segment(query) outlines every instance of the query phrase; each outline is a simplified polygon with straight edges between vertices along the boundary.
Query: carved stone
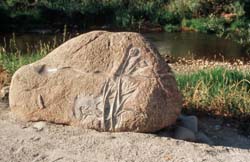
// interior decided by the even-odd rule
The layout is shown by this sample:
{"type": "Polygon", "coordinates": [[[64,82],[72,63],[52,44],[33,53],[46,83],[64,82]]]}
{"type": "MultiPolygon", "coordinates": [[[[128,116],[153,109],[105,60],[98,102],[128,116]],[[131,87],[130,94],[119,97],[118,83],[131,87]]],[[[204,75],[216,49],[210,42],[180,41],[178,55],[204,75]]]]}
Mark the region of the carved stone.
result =
{"type": "Polygon", "coordinates": [[[32,64],[21,67],[14,75],[11,83],[10,92],[10,106],[13,113],[20,119],[28,121],[46,121],[57,123],[75,125],[100,131],[123,131],[146,132],[153,132],[168,126],[174,123],[179,115],[181,107],[181,96],[178,90],[174,76],[170,68],[163,60],[159,54],[145,38],[139,34],[135,33],[116,33],[101,31],[96,31],[81,35],[68,41],[54,50],[42,59],[32,64]]]}

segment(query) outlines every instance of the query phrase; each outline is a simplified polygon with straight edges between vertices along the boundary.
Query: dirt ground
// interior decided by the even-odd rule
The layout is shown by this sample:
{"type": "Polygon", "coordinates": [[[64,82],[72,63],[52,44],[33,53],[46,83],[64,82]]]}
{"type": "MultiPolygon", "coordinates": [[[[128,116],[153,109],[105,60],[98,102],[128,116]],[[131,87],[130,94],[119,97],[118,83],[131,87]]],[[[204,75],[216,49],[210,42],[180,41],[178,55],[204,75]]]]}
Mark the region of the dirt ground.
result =
{"type": "Polygon", "coordinates": [[[91,130],[85,130],[69,126],[50,124],[42,125],[45,123],[25,123],[15,120],[6,103],[0,103],[0,162],[86,162],[114,162],[118,161],[129,162],[146,162],[144,161],[169,162],[248,162],[250,158],[250,138],[238,134],[236,129],[232,128],[229,123],[225,123],[220,120],[207,117],[200,119],[199,124],[200,129],[209,136],[215,145],[210,146],[206,144],[201,144],[177,140],[169,137],[170,132],[164,130],[154,134],[130,133],[102,133],[91,130]]]}
{"type": "Polygon", "coordinates": [[[11,78],[10,74],[9,74],[4,70],[3,69],[0,64],[0,91],[4,86],[8,86],[10,84],[11,78]]]}

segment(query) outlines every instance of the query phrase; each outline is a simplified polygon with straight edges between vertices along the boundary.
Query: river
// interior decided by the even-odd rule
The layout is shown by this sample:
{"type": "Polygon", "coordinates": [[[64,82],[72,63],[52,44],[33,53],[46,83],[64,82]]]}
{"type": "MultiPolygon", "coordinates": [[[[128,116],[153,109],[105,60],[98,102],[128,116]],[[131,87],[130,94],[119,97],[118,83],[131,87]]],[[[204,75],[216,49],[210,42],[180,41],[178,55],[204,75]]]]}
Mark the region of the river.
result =
{"type": "MultiPolygon", "coordinates": [[[[206,34],[192,32],[172,33],[168,33],[147,33],[143,35],[154,44],[162,55],[169,55],[178,58],[178,57],[190,59],[209,59],[222,60],[243,59],[248,60],[249,56],[244,48],[238,44],[230,40],[219,38],[214,35],[210,35],[206,34]]],[[[14,37],[16,46],[18,49],[25,52],[28,46],[31,48],[38,47],[40,43],[48,43],[52,44],[55,43],[60,44],[62,41],[62,34],[53,34],[31,33],[21,33],[13,35],[12,33],[2,33],[0,36],[0,46],[7,46],[7,51],[10,40],[14,37]]],[[[72,37],[72,33],[70,36],[69,33],[67,38],[72,37]]]]}

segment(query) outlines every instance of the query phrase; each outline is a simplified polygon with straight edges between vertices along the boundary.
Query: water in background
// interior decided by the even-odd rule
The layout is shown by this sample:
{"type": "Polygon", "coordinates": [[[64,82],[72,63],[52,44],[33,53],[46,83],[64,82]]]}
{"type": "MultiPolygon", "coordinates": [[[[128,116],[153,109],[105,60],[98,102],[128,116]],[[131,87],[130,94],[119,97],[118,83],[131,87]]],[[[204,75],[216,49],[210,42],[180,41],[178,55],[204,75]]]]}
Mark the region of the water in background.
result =
{"type": "MultiPolygon", "coordinates": [[[[169,55],[178,58],[178,57],[190,59],[190,58],[199,59],[216,59],[222,61],[222,60],[243,59],[248,60],[249,56],[244,48],[240,45],[230,40],[219,38],[214,35],[210,35],[206,34],[190,32],[185,32],[183,33],[148,33],[143,35],[154,44],[162,55],[169,55]]],[[[18,34],[6,33],[2,33],[0,36],[0,46],[6,46],[7,51],[11,40],[14,36],[16,46],[20,51],[26,52],[28,46],[29,50],[33,48],[38,48],[42,43],[56,46],[63,42],[63,34],[53,34],[31,33],[22,33],[18,34]]],[[[76,34],[67,34],[66,40],[73,36],[76,34]]]]}
{"type": "Polygon", "coordinates": [[[152,41],[153,44],[158,48],[159,52],[163,55],[167,54],[176,57],[190,58],[201,59],[215,59],[221,60],[224,58],[225,60],[238,59],[248,59],[248,55],[245,49],[240,45],[236,43],[231,40],[227,40],[222,38],[219,38],[214,35],[210,35],[206,34],[190,32],[184,32],[182,33],[153,33],[145,34],[146,38],[152,41]]]}

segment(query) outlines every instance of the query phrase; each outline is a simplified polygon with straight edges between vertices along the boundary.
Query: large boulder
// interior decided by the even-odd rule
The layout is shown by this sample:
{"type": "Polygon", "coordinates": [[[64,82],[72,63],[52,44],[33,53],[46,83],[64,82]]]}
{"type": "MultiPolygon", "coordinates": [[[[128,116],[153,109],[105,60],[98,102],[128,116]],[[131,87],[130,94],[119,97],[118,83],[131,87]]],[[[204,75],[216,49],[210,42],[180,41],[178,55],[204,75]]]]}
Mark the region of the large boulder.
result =
{"type": "Polygon", "coordinates": [[[66,42],[54,50],[42,59],[34,63],[21,67],[13,76],[10,89],[10,106],[13,113],[20,119],[27,121],[46,121],[56,123],[81,126],[85,128],[94,129],[101,131],[123,131],[146,132],[154,132],[175,123],[177,117],[179,116],[181,108],[181,96],[178,90],[175,78],[170,68],[164,61],[159,54],[145,38],[141,34],[127,32],[117,33],[101,31],[96,31],[81,35],[66,42]]]}

